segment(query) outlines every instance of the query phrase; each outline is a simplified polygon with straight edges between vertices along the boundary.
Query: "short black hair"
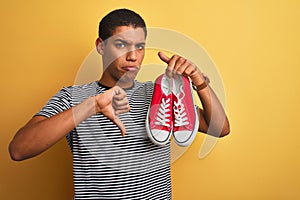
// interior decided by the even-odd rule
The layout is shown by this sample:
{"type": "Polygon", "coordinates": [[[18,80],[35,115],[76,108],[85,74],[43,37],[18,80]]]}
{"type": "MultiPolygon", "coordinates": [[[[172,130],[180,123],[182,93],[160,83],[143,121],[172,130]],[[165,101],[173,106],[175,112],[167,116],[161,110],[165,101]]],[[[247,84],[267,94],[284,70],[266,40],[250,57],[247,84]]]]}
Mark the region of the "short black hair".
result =
{"type": "Polygon", "coordinates": [[[132,26],[135,28],[139,27],[144,29],[145,37],[147,36],[147,31],[145,22],[141,16],[135,12],[131,10],[123,8],[124,9],[120,9],[114,10],[109,13],[104,17],[102,19],[99,24],[98,36],[103,40],[105,40],[112,36],[112,34],[116,27],[121,26],[132,26]]]}

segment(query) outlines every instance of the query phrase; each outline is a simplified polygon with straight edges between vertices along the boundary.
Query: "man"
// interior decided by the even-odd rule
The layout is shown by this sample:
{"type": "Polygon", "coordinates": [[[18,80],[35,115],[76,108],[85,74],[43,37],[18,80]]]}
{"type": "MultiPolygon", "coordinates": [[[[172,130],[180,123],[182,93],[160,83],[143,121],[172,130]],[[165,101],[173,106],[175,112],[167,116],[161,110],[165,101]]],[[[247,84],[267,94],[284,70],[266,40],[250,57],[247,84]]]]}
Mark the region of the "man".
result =
{"type": "MultiPolygon", "coordinates": [[[[134,80],[141,66],[144,57],[147,32],[144,20],[135,12],[125,9],[119,9],[111,12],[102,19],[99,25],[99,37],[96,41],[96,48],[103,59],[103,73],[99,81],[79,86],[65,87],[49,100],[43,109],[38,113],[23,127],[18,131],[8,147],[13,160],[24,160],[37,155],[44,151],[66,136],[73,154],[74,188],[76,199],[171,199],[170,158],[170,143],[160,146],[152,143],[147,136],[146,132],[145,123],[148,108],[150,104],[153,92],[153,82],[141,83],[134,80]]],[[[226,136],[229,132],[229,124],[223,108],[212,90],[205,82],[205,78],[198,68],[190,61],[182,57],[175,55],[170,58],[161,52],[158,53],[159,58],[167,64],[166,74],[171,78],[174,74],[189,77],[197,89],[198,95],[203,105],[203,110],[198,108],[199,122],[199,131],[217,136],[226,136]],[[210,120],[214,109],[218,115],[214,120],[210,120]]]]}

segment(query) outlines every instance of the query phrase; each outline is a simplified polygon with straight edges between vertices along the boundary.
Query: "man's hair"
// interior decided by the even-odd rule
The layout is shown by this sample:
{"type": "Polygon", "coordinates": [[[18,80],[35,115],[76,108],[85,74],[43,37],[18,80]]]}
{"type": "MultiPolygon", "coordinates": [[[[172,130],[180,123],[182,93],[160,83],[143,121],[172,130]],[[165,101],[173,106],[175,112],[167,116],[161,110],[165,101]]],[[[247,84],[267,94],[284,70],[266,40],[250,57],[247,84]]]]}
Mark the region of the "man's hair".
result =
{"type": "Polygon", "coordinates": [[[147,31],[145,22],[141,16],[133,11],[126,9],[118,9],[109,13],[100,21],[99,26],[99,33],[98,31],[99,37],[103,40],[105,40],[109,38],[113,33],[116,27],[121,26],[131,26],[135,28],[139,27],[144,29],[145,37],[147,36],[147,31]]]}

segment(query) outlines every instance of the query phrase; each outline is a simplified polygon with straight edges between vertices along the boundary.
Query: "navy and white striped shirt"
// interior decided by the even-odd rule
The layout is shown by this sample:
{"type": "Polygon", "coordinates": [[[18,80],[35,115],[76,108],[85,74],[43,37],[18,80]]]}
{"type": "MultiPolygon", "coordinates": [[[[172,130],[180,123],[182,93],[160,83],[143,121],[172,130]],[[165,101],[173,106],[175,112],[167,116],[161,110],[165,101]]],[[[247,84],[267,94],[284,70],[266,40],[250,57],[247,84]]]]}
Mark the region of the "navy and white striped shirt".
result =
{"type": "MultiPolygon", "coordinates": [[[[75,199],[119,199],[117,200],[126,199],[147,199],[164,200],[171,199],[172,193],[171,189],[170,166],[170,145],[162,146],[154,145],[148,138],[146,133],[145,122],[148,108],[151,101],[153,90],[153,83],[149,82],[141,83],[135,80],[134,87],[125,90],[131,109],[130,111],[119,116],[126,128],[126,136],[122,138],[119,128],[107,118],[100,113],[93,116],[78,124],[74,130],[67,135],[68,142],[73,154],[73,167],[75,199]]],[[[87,98],[104,92],[110,88],[98,84],[98,82],[93,82],[86,85],[65,87],[54,96],[48,102],[37,115],[49,117],[64,111],[80,103],[87,98]]]]}

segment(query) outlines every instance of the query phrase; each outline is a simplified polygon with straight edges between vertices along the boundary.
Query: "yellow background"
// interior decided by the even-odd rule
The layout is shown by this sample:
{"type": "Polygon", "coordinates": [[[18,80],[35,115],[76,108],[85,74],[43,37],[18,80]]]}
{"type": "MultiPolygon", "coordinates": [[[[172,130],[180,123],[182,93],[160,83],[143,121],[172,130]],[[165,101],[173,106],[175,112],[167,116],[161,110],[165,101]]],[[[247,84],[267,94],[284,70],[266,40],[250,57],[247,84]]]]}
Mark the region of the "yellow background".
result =
{"type": "Polygon", "coordinates": [[[167,0],[136,1],[124,0],[113,1],[95,0],[82,1],[76,0],[51,1],[23,0],[1,1],[0,14],[1,39],[0,58],[0,90],[1,94],[0,115],[1,128],[0,151],[0,198],[9,200],[26,199],[60,200],[71,199],[72,193],[72,159],[65,140],[63,140],[41,155],[23,162],[14,162],[10,160],[7,149],[9,143],[16,131],[40,109],[52,95],[56,93],[61,87],[73,84],[78,70],[84,59],[94,47],[99,19],[112,9],[124,7],[133,9],[142,15],[150,27],[160,27],[175,30],[193,39],[204,47],[218,67],[226,90],[226,108],[231,124],[231,134],[219,140],[212,152],[203,159],[198,159],[199,148],[202,135],[200,135],[183,157],[172,164],[173,196],[175,200],[200,199],[300,199],[300,191],[299,118],[300,108],[299,104],[300,94],[299,84],[300,64],[299,53],[300,39],[299,16],[300,2],[296,0],[252,1],[241,1],[237,0],[217,1],[189,0],[185,1],[167,0]]]}

